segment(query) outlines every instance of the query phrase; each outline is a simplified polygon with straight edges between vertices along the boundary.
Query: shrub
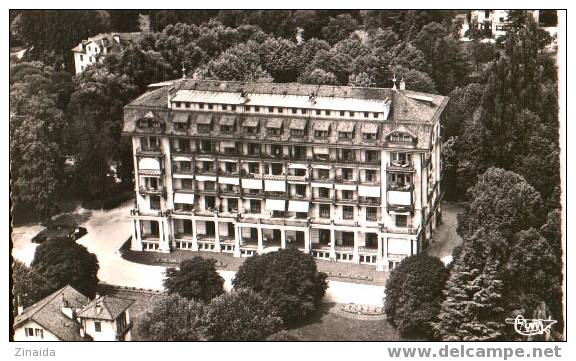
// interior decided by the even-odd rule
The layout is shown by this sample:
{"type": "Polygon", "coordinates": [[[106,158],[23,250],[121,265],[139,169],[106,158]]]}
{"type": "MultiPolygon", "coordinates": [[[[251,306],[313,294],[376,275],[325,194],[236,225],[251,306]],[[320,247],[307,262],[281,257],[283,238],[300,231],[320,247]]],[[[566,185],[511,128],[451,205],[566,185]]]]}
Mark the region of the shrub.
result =
{"type": "Polygon", "coordinates": [[[256,341],[263,340],[268,336],[278,331],[282,325],[282,320],[277,314],[275,310],[264,297],[249,289],[239,289],[231,292],[223,294],[212,300],[207,307],[205,315],[206,329],[206,334],[209,339],[220,341],[256,341]]]}
{"type": "Polygon", "coordinates": [[[174,294],[162,299],[154,304],[151,311],[147,312],[141,317],[137,331],[142,339],[148,341],[196,341],[204,339],[202,318],[205,306],[200,302],[189,300],[178,295],[174,294]]]}
{"type": "Polygon", "coordinates": [[[268,298],[286,324],[302,321],[307,316],[314,311],[327,290],[326,274],[317,271],[315,260],[311,257],[294,248],[289,248],[279,251],[251,257],[242,264],[233,281],[234,286],[240,288],[250,288],[268,298]]]}
{"type": "Polygon", "coordinates": [[[448,270],[441,261],[437,258],[426,255],[416,255],[405,258],[391,273],[385,287],[385,311],[389,321],[404,335],[428,336],[432,334],[431,322],[435,321],[439,312],[443,298],[442,292],[448,276],[448,270]]]}
{"type": "Polygon", "coordinates": [[[224,293],[224,279],[217,273],[215,265],[216,261],[212,259],[205,259],[197,255],[196,257],[182,261],[180,265],[179,269],[170,268],[166,270],[166,276],[163,283],[168,293],[176,293],[185,298],[208,302],[212,299],[224,293]]]}

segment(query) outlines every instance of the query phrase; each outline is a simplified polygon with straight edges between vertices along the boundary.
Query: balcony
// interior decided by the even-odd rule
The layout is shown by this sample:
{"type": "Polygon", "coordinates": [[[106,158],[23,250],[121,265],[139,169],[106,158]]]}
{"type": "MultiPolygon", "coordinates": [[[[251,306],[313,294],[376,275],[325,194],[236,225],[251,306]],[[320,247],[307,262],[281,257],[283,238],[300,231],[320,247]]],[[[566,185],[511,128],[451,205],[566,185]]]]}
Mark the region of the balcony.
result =
{"type": "Polygon", "coordinates": [[[287,181],[291,181],[304,182],[308,181],[309,177],[306,175],[301,176],[295,175],[287,175],[286,177],[287,181]]]}
{"type": "Polygon", "coordinates": [[[336,163],[337,161],[336,157],[331,156],[327,154],[314,154],[313,159],[313,161],[323,163],[336,163]]]}
{"type": "Polygon", "coordinates": [[[336,203],[347,204],[357,204],[358,202],[358,198],[356,197],[346,197],[348,198],[340,197],[336,197],[336,203]]]}
{"type": "Polygon", "coordinates": [[[310,201],[311,199],[311,197],[306,195],[294,194],[290,194],[289,196],[290,200],[305,201],[310,201]]]}
{"type": "Polygon", "coordinates": [[[410,172],[414,171],[413,164],[411,161],[389,161],[387,165],[387,170],[389,171],[393,171],[410,172]]]}
{"type": "Polygon", "coordinates": [[[365,158],[364,160],[359,163],[361,163],[369,165],[379,165],[380,163],[380,159],[376,158],[365,158]]]}
{"type": "Polygon", "coordinates": [[[142,185],[144,186],[140,186],[139,191],[141,194],[158,195],[163,195],[165,192],[165,190],[163,186],[154,187],[148,186],[142,185]]]}
{"type": "Polygon", "coordinates": [[[174,167],[173,169],[173,173],[176,174],[185,174],[190,175],[194,174],[192,168],[182,167],[174,167]]]}
{"type": "Polygon", "coordinates": [[[290,156],[282,153],[275,153],[277,154],[269,153],[262,153],[261,156],[264,159],[283,160],[289,160],[290,158],[290,156]]]}
{"type": "Polygon", "coordinates": [[[405,227],[384,227],[384,232],[387,233],[407,234],[414,235],[418,234],[419,230],[419,229],[412,228],[411,226],[407,226],[405,227]]]}
{"type": "Polygon", "coordinates": [[[359,202],[361,205],[376,206],[380,206],[381,202],[380,198],[366,197],[360,197],[359,202]]]}
{"type": "Polygon", "coordinates": [[[196,167],[195,171],[197,175],[198,174],[205,175],[209,175],[216,176],[217,174],[216,170],[213,168],[206,168],[196,167]]]}
{"type": "Polygon", "coordinates": [[[158,156],[162,155],[162,150],[160,146],[141,146],[136,149],[136,153],[139,155],[144,156],[158,156]]]}
{"type": "Polygon", "coordinates": [[[348,184],[357,184],[358,182],[359,181],[353,178],[347,178],[340,176],[336,176],[336,181],[337,183],[348,184]]]}
{"type": "Polygon", "coordinates": [[[160,210],[143,210],[136,208],[130,210],[130,215],[133,216],[142,216],[159,217],[163,217],[169,215],[170,212],[168,210],[164,211],[160,210]]]}
{"type": "Polygon", "coordinates": [[[284,192],[265,192],[265,196],[268,200],[269,199],[286,200],[288,197],[286,193],[284,192]]]}
{"type": "Polygon", "coordinates": [[[191,149],[189,148],[184,148],[178,147],[180,148],[172,148],[171,150],[172,154],[179,155],[190,155],[193,153],[191,149]]]}
{"type": "Polygon", "coordinates": [[[315,195],[312,197],[312,201],[317,202],[329,203],[333,202],[334,198],[333,196],[325,196],[315,195]]]}

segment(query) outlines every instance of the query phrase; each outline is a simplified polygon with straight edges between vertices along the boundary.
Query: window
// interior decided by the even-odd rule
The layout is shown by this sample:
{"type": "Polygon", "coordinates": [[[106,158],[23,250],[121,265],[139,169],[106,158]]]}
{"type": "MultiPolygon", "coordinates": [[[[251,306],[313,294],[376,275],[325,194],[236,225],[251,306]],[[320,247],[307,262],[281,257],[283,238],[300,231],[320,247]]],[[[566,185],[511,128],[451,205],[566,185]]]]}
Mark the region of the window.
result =
{"type": "Polygon", "coordinates": [[[351,132],[339,132],[339,138],[342,139],[352,139],[353,137],[353,133],[351,132]]]}
{"type": "Polygon", "coordinates": [[[377,219],[377,208],[375,207],[367,207],[366,210],[366,220],[369,221],[376,221],[377,219]]]}
{"type": "Polygon", "coordinates": [[[214,209],[215,207],[215,197],[213,196],[206,196],[205,199],[205,209],[214,209]]]}
{"type": "Polygon", "coordinates": [[[353,198],[353,191],[349,190],[342,190],[342,199],[347,200],[352,200],[353,198]]]}
{"type": "Polygon", "coordinates": [[[269,113],[273,113],[274,112],[274,108],[273,107],[269,107],[268,110],[269,113]]]}
{"type": "Polygon", "coordinates": [[[326,188],[318,188],[318,194],[320,198],[329,198],[330,192],[330,190],[326,188]]]}
{"type": "Polygon", "coordinates": [[[227,105],[225,104],[222,105],[222,110],[227,110],[227,105]]]}
{"type": "Polygon", "coordinates": [[[369,117],[369,112],[364,112],[364,117],[367,118],[369,117]]]}
{"type": "Polygon", "coordinates": [[[257,132],[257,127],[247,126],[245,126],[244,129],[244,134],[251,135],[255,135],[257,132]]]}
{"type": "Polygon", "coordinates": [[[291,110],[292,114],[297,114],[297,108],[292,108],[291,110]]]}
{"type": "Polygon", "coordinates": [[[330,116],[331,115],[331,111],[329,110],[325,110],[325,114],[326,116],[330,116]]]}
{"type": "Polygon", "coordinates": [[[260,112],[260,107],[258,106],[254,106],[253,108],[255,112],[260,112]]]}
{"type": "Polygon", "coordinates": [[[380,117],[379,116],[379,113],[373,113],[373,117],[376,118],[380,117]]]}
{"type": "Polygon", "coordinates": [[[238,199],[232,198],[228,198],[227,202],[228,210],[229,212],[233,212],[238,211],[238,199]]]}
{"type": "Polygon", "coordinates": [[[80,55],[80,61],[83,61],[83,55],[80,55]]]}
{"type": "Polygon", "coordinates": [[[355,112],[350,111],[349,114],[350,117],[354,117],[355,116],[355,112]]]}
{"type": "Polygon", "coordinates": [[[304,129],[291,129],[291,136],[297,137],[301,137],[304,136],[304,129]]]}
{"type": "Polygon", "coordinates": [[[407,221],[408,216],[406,215],[396,215],[395,220],[396,226],[399,227],[406,227],[407,225],[408,219],[407,221]]]}
{"type": "Polygon", "coordinates": [[[227,173],[235,173],[236,171],[236,164],[231,162],[226,162],[225,164],[225,168],[227,173]]]}
{"type": "Polygon", "coordinates": [[[345,116],[345,111],[340,111],[340,116],[343,117],[345,116]]]}
{"type": "Polygon", "coordinates": [[[306,112],[307,114],[306,109],[301,109],[301,114],[306,114],[306,112]]]}
{"type": "Polygon", "coordinates": [[[304,197],[306,196],[306,192],[307,186],[303,184],[296,184],[295,187],[295,192],[297,196],[304,197]]]}
{"type": "Polygon", "coordinates": [[[279,107],[277,109],[278,113],[283,113],[283,108],[279,107]]]}
{"type": "Polygon", "coordinates": [[[318,169],[317,172],[319,181],[320,180],[327,180],[329,177],[329,170],[327,169],[318,169]]]}
{"type": "Polygon", "coordinates": [[[259,174],[260,172],[260,167],[259,163],[249,163],[248,167],[250,175],[251,174],[259,174]]]}
{"type": "Polygon", "coordinates": [[[376,140],[376,133],[363,133],[363,140],[376,140]]]}
{"type": "Polygon", "coordinates": [[[367,182],[371,182],[376,181],[376,171],[374,170],[366,170],[365,173],[366,177],[365,178],[367,182]]]}
{"type": "Polygon", "coordinates": [[[94,328],[95,332],[101,332],[101,322],[99,321],[94,321],[94,328]]]}
{"type": "Polygon", "coordinates": [[[267,128],[268,134],[272,136],[277,136],[281,135],[281,129],[279,128],[267,128]]]}
{"type": "Polygon", "coordinates": [[[321,115],[321,110],[317,109],[316,111],[316,115],[321,115]]]}
{"type": "Polygon", "coordinates": [[[231,105],[231,109],[232,111],[236,111],[236,105],[231,105]]]}
{"type": "Polygon", "coordinates": [[[32,328],[27,328],[29,327],[25,328],[25,335],[28,337],[33,337],[34,335],[34,329],[32,328]]]}
{"type": "Polygon", "coordinates": [[[193,185],[193,180],[189,179],[181,179],[181,189],[192,189],[193,185]]]}
{"type": "Polygon", "coordinates": [[[343,219],[353,219],[353,207],[351,206],[344,206],[342,207],[343,211],[343,219]]]}
{"type": "Polygon", "coordinates": [[[155,210],[160,210],[161,205],[160,196],[150,196],[150,209],[155,210]]]}
{"type": "Polygon", "coordinates": [[[211,181],[205,181],[204,183],[204,187],[205,191],[214,191],[215,189],[215,182],[211,181]]]}
{"type": "Polygon", "coordinates": [[[190,108],[190,103],[188,102],[186,102],[185,105],[186,108],[190,108]]]}
{"type": "Polygon", "coordinates": [[[208,104],[208,108],[209,110],[213,110],[213,106],[215,105],[212,104],[208,104]]]}
{"type": "Polygon", "coordinates": [[[328,137],[328,131],[322,130],[316,130],[315,133],[315,138],[320,139],[324,139],[328,137]]]}
{"type": "Polygon", "coordinates": [[[342,179],[345,180],[352,180],[353,176],[353,170],[350,168],[342,168],[342,179]]]}
{"type": "Polygon", "coordinates": [[[204,103],[200,103],[198,104],[199,108],[200,109],[204,109],[204,103]]]}
{"type": "Polygon", "coordinates": [[[174,122],[174,126],[175,130],[180,131],[186,131],[188,127],[188,123],[174,122]]]}
{"type": "Polygon", "coordinates": [[[180,107],[180,102],[174,102],[174,106],[177,108],[180,107]]]}
{"type": "Polygon", "coordinates": [[[197,128],[198,132],[203,133],[209,133],[211,130],[211,125],[209,124],[197,124],[197,128]]]}
{"type": "Polygon", "coordinates": [[[233,126],[227,125],[221,125],[220,127],[220,131],[223,133],[232,133],[233,131],[233,126]]]}
{"type": "Polygon", "coordinates": [[[250,212],[253,213],[261,213],[261,201],[259,200],[250,200],[250,212]]]}

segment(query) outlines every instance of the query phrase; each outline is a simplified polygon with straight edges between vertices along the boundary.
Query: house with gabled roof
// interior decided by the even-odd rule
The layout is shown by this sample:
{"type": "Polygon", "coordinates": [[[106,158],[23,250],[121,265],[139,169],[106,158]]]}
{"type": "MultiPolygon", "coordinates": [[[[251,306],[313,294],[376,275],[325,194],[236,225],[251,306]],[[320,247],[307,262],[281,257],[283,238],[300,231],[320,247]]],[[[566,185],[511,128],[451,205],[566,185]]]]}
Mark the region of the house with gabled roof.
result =
{"type": "Polygon", "coordinates": [[[101,297],[97,295],[93,301],[68,285],[23,310],[16,316],[13,326],[14,330],[14,341],[131,341],[130,330],[133,325],[130,321],[129,308],[134,301],[128,299],[106,296],[101,297]]]}

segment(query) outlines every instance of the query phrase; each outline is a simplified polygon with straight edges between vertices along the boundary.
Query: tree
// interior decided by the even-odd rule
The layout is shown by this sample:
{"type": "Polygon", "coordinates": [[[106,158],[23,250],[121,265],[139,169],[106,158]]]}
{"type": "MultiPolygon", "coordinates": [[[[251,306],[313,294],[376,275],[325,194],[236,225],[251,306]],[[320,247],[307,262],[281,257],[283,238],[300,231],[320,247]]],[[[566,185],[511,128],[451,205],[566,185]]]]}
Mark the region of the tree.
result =
{"type": "Polygon", "coordinates": [[[11,272],[12,270],[12,279],[13,283],[12,294],[14,298],[14,304],[25,308],[37,302],[48,295],[49,293],[46,287],[46,279],[36,272],[28,267],[20,261],[15,261],[12,265],[11,272]]]}
{"type": "Polygon", "coordinates": [[[282,325],[282,320],[277,314],[273,306],[261,295],[249,289],[236,289],[231,292],[223,294],[212,300],[207,307],[205,316],[206,324],[206,333],[209,339],[217,341],[258,341],[263,340],[268,336],[278,331],[282,325]]]}
{"type": "Polygon", "coordinates": [[[536,312],[543,301],[550,310],[552,318],[558,320],[562,318],[562,277],[561,270],[562,264],[561,259],[556,257],[554,246],[535,229],[531,228],[518,232],[515,236],[514,246],[510,250],[510,254],[506,266],[506,276],[508,308],[522,314],[531,315],[536,312]]]}
{"type": "Polygon", "coordinates": [[[296,80],[298,63],[298,48],[292,41],[280,38],[268,38],[260,45],[259,52],[263,69],[273,77],[275,82],[292,82],[296,80]]]}
{"type": "Polygon", "coordinates": [[[205,307],[203,303],[187,299],[176,294],[172,294],[163,298],[152,305],[152,309],[144,314],[139,321],[137,330],[143,340],[150,341],[197,341],[205,339],[204,333],[203,318],[205,307]]]}
{"type": "Polygon", "coordinates": [[[97,275],[99,268],[98,260],[96,256],[88,251],[86,247],[78,244],[69,238],[65,237],[52,239],[38,246],[31,264],[31,269],[42,277],[46,279],[46,284],[49,294],[67,285],[71,286],[91,299],[95,296],[99,280],[97,275]]]}
{"type": "Polygon", "coordinates": [[[464,212],[458,216],[458,233],[464,238],[468,237],[481,227],[499,232],[506,240],[511,240],[513,235],[522,230],[537,226],[542,215],[542,207],[541,198],[537,191],[521,176],[512,172],[497,168],[490,168],[483,174],[479,176],[477,184],[468,190],[467,196],[470,201],[465,206],[464,212]]]}
{"type": "Polygon", "coordinates": [[[266,297],[286,324],[302,321],[316,309],[327,289],[326,274],[317,271],[315,262],[312,257],[301,252],[297,249],[289,248],[270,253],[255,256],[246,260],[239,269],[233,281],[234,288],[249,288],[266,297]]]}
{"type": "Polygon", "coordinates": [[[352,74],[350,75],[348,85],[356,87],[374,87],[375,85],[372,79],[367,73],[362,72],[357,74],[352,74]]]}
{"type": "Polygon", "coordinates": [[[461,46],[459,39],[451,33],[451,29],[447,26],[436,23],[430,23],[422,28],[422,29],[417,35],[413,42],[425,55],[428,64],[430,64],[430,74],[441,94],[448,94],[457,86],[465,84],[469,72],[467,60],[461,46]]]}
{"type": "Polygon", "coordinates": [[[168,268],[165,273],[166,275],[164,279],[163,284],[167,292],[171,294],[178,294],[183,297],[200,301],[208,302],[212,299],[224,293],[224,279],[220,276],[216,270],[216,261],[212,259],[207,259],[197,256],[191,259],[183,260],[180,265],[179,269],[172,268],[168,268]]]}
{"type": "Polygon", "coordinates": [[[413,335],[432,336],[431,322],[436,321],[443,298],[442,292],[448,275],[448,270],[438,258],[422,254],[405,258],[390,274],[385,286],[385,311],[388,319],[403,335],[413,335]]]}
{"type": "Polygon", "coordinates": [[[298,78],[298,82],[305,84],[328,85],[334,85],[338,84],[336,77],[333,73],[325,71],[321,69],[316,68],[310,71],[307,71],[298,78]]]}
{"type": "Polygon", "coordinates": [[[32,206],[45,224],[49,223],[52,217],[58,210],[55,198],[56,191],[63,181],[64,156],[65,152],[63,139],[66,129],[66,121],[63,113],[57,106],[58,95],[53,92],[49,74],[42,72],[24,76],[21,82],[16,82],[11,85],[10,100],[12,113],[10,124],[10,143],[11,165],[12,199],[16,204],[32,206]]]}
{"type": "Polygon", "coordinates": [[[355,19],[349,14],[341,14],[334,17],[330,17],[330,18],[326,26],[323,27],[321,31],[323,39],[329,43],[334,44],[343,39],[347,38],[354,31],[359,29],[359,25],[356,19],[355,19]]]}
{"type": "Polygon", "coordinates": [[[479,228],[475,233],[465,239],[458,257],[454,260],[450,275],[446,283],[445,299],[441,307],[437,322],[433,323],[435,336],[443,341],[489,341],[502,339],[504,334],[505,318],[504,308],[505,302],[503,297],[505,286],[501,274],[505,259],[506,243],[501,235],[495,231],[479,228]]]}
{"type": "Polygon", "coordinates": [[[412,69],[408,69],[401,66],[397,66],[392,68],[392,72],[396,75],[396,79],[404,80],[405,84],[407,90],[411,90],[420,92],[431,93],[433,94],[437,93],[436,86],[434,82],[428,74],[417,70],[412,69]]]}
{"type": "MultiPolygon", "coordinates": [[[[110,169],[111,162],[128,159],[120,153],[130,151],[129,147],[123,147],[121,134],[123,126],[123,107],[136,97],[138,91],[136,86],[132,84],[126,75],[117,75],[101,67],[89,67],[75,78],[75,90],[71,97],[68,109],[68,113],[72,123],[72,128],[70,132],[70,142],[75,145],[73,150],[76,160],[74,167],[74,176],[76,189],[88,200],[106,197],[110,196],[118,191],[110,169]]],[[[125,165],[130,167],[131,162],[125,165]]]]}
{"type": "Polygon", "coordinates": [[[26,57],[32,60],[40,60],[57,68],[61,68],[63,63],[68,70],[73,70],[73,58],[70,50],[79,43],[91,36],[108,31],[110,27],[110,16],[107,11],[99,10],[26,10],[21,12],[11,24],[11,29],[25,44],[28,49],[26,57]],[[47,34],[57,34],[57,36],[47,36],[47,34]]]}
{"type": "Polygon", "coordinates": [[[202,77],[207,79],[246,81],[271,81],[271,76],[262,67],[258,53],[258,45],[254,42],[250,41],[247,43],[242,43],[228,49],[217,58],[209,61],[202,73],[202,77]]]}

